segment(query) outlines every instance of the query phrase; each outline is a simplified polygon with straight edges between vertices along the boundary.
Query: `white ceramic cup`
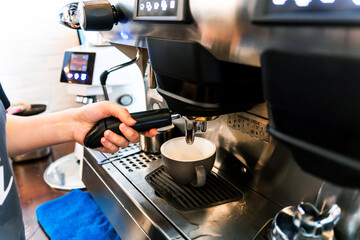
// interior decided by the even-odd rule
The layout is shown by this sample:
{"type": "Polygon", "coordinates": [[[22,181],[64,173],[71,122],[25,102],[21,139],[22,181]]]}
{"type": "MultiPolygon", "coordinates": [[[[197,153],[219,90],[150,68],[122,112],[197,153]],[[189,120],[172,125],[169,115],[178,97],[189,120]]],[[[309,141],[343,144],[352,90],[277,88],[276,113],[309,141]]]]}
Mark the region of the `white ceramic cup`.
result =
{"type": "Polygon", "coordinates": [[[160,149],[163,162],[165,168],[168,173],[176,183],[186,185],[191,184],[196,187],[201,187],[205,185],[207,175],[211,170],[214,164],[216,153],[216,148],[215,144],[205,138],[197,137],[192,145],[188,145],[185,140],[185,137],[177,137],[179,138],[174,138],[167,141],[162,145],[160,149]]]}

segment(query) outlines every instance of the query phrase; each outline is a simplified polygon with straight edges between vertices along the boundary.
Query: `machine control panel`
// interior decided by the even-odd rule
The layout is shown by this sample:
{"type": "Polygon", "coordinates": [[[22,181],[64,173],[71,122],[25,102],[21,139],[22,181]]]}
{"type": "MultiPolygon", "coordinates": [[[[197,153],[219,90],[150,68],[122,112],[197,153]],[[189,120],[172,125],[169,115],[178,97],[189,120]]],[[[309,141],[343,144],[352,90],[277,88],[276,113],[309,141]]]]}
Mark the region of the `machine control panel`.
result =
{"type": "Polygon", "coordinates": [[[241,113],[236,113],[228,114],[228,127],[232,128],[253,137],[265,142],[269,142],[269,138],[270,138],[269,134],[266,129],[267,123],[268,125],[268,120],[264,119],[248,113],[244,112],[239,112],[241,113]]]}
{"type": "Polygon", "coordinates": [[[95,53],[89,52],[69,52],[65,52],[62,70],[61,77],[61,82],[70,83],[82,84],[91,85],[92,83],[92,78],[94,69],[95,59],[95,53]]]}
{"type": "Polygon", "coordinates": [[[274,24],[278,23],[289,24],[307,24],[316,25],[318,24],[323,25],[327,24],[338,25],[356,25],[360,24],[360,0],[258,0],[253,20],[254,23],[259,23],[274,24]]]}
{"type": "Polygon", "coordinates": [[[187,21],[188,17],[188,0],[136,0],[135,3],[134,17],[133,15],[134,20],[149,21],[159,21],[182,22],[187,21]]]}

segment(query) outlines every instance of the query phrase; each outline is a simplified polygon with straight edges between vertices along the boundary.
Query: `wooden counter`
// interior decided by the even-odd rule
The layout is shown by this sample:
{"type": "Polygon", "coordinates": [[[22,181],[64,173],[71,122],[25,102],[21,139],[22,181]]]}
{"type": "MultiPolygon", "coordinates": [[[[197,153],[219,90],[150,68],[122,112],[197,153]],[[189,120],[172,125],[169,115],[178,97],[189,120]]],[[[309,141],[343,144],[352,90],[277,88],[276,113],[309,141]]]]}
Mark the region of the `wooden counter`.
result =
{"type": "Polygon", "coordinates": [[[64,144],[58,145],[52,147],[52,150],[49,156],[34,160],[22,162],[13,162],[13,169],[20,197],[23,214],[23,218],[25,226],[25,231],[26,239],[31,240],[48,240],[49,238],[39,224],[36,215],[36,208],[43,203],[62,196],[70,191],[67,191],[54,189],[47,185],[43,179],[43,173],[49,165],[57,159],[73,152],[75,145],[74,143],[68,143],[64,144]]]}

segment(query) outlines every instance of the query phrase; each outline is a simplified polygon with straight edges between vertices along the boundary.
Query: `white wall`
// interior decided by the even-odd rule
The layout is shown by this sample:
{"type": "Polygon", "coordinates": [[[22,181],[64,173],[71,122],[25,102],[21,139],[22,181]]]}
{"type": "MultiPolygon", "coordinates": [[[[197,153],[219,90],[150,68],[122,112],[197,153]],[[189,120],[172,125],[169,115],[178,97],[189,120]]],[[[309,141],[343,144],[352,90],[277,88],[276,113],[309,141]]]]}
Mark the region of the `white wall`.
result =
{"type": "Polygon", "coordinates": [[[48,111],[56,111],[74,106],[80,106],[74,102],[75,96],[71,95],[66,92],[66,84],[60,84],[60,73],[65,49],[79,45],[76,31],[68,28],[58,23],[58,13],[62,6],[68,3],[69,1],[60,0],[56,1],[40,0],[20,0],[16,1],[4,1],[0,3],[0,81],[11,103],[26,102],[33,104],[46,104],[48,107],[48,111]]]}

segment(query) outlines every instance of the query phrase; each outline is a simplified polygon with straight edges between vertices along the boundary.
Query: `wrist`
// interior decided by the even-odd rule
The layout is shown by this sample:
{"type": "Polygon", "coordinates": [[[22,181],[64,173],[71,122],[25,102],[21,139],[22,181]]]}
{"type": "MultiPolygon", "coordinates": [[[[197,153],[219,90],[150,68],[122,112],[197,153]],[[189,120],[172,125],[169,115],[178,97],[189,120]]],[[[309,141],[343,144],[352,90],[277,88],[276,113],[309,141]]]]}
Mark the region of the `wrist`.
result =
{"type": "Polygon", "coordinates": [[[75,139],[76,118],[76,109],[72,108],[71,109],[67,109],[54,114],[57,114],[54,117],[58,118],[56,120],[57,129],[59,129],[58,133],[59,135],[59,141],[61,138],[61,142],[65,142],[74,141],[75,139]]]}

